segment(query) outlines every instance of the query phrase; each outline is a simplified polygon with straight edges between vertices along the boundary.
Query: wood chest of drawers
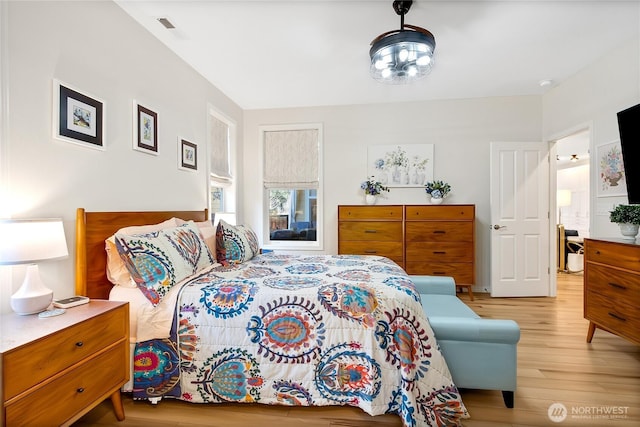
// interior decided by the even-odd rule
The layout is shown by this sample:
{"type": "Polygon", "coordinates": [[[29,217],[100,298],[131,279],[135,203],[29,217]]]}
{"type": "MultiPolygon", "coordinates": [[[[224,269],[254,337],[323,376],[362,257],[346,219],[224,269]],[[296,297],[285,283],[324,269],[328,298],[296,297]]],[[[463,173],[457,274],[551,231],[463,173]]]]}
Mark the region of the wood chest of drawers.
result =
{"type": "Polygon", "coordinates": [[[590,323],[586,341],[591,343],[596,327],[605,330],[640,344],[640,245],[619,240],[585,239],[584,250],[585,261],[584,276],[584,316],[590,323]]]}
{"type": "Polygon", "coordinates": [[[338,207],[338,254],[368,254],[385,256],[395,261],[411,275],[434,275],[453,276],[457,284],[475,284],[475,205],[380,205],[374,206],[346,205],[338,207]]]}
{"type": "Polygon", "coordinates": [[[13,426],[55,426],[71,424],[106,398],[111,398],[118,420],[125,419],[120,394],[120,387],[129,380],[129,314],[128,303],[93,300],[87,304],[71,308],[62,315],[48,318],[40,318],[36,315],[24,316],[9,314],[2,316],[0,358],[1,377],[2,425],[13,426]]]}
{"type": "Polygon", "coordinates": [[[389,258],[404,268],[403,226],[403,205],[385,205],[371,206],[350,205],[338,207],[338,254],[363,254],[384,256],[389,258]]]}
{"type": "Polygon", "coordinates": [[[475,284],[475,244],[474,239],[475,205],[406,205],[405,210],[405,260],[407,273],[411,275],[453,276],[457,284],[475,284]]]}

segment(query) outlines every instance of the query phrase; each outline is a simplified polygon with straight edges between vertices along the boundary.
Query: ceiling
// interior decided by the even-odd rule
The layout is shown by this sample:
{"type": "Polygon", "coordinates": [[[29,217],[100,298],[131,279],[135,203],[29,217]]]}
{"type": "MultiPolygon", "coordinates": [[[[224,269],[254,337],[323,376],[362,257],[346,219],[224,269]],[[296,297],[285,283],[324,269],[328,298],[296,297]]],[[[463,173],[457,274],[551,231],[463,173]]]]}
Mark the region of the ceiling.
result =
{"type": "Polygon", "coordinates": [[[409,85],[387,85],[376,82],[369,75],[369,44],[378,34],[400,28],[400,18],[393,10],[391,0],[206,0],[174,1],[115,0],[125,11],[181,57],[243,109],[255,109],[396,102],[499,96],[538,95],[560,83],[599,58],[609,50],[634,37],[639,38],[640,16],[639,1],[523,0],[497,1],[437,1],[415,0],[404,22],[428,29],[436,37],[435,64],[430,76],[409,85]],[[166,18],[177,28],[169,30],[158,22],[157,18],[166,18]],[[553,83],[543,87],[538,82],[549,79],[553,83]]]}
{"type": "Polygon", "coordinates": [[[589,149],[590,141],[589,130],[584,130],[560,139],[558,139],[556,147],[556,162],[558,168],[564,168],[590,164],[589,163],[590,153],[589,149]],[[572,160],[572,156],[576,156],[576,160],[572,160]]]}

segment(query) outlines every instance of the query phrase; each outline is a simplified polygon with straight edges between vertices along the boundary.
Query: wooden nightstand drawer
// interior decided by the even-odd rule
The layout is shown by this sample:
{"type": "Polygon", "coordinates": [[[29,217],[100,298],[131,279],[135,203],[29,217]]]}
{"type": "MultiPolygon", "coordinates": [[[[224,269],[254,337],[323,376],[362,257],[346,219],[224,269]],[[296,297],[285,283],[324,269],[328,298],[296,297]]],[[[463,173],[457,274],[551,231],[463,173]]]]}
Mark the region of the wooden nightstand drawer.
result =
{"type": "Polygon", "coordinates": [[[361,222],[339,222],[339,228],[340,240],[349,241],[389,241],[402,242],[402,223],[400,222],[363,221],[361,222]]]}
{"type": "Polygon", "coordinates": [[[403,210],[402,206],[390,205],[386,206],[338,206],[338,221],[359,220],[386,220],[403,221],[403,210]]]}
{"type": "Polygon", "coordinates": [[[115,345],[109,350],[74,368],[27,394],[7,403],[6,410],[6,422],[8,426],[59,426],[96,400],[101,400],[110,396],[104,390],[110,390],[126,381],[128,374],[126,366],[122,361],[123,357],[122,345],[115,345]]]}
{"type": "MultiPolygon", "coordinates": [[[[91,318],[21,347],[4,355],[3,364],[3,375],[4,399],[10,399],[21,392],[106,347],[120,340],[127,335],[128,328],[127,311],[121,309],[109,311],[99,316],[91,318]]],[[[76,311],[85,307],[69,309],[76,311]]],[[[47,322],[47,319],[38,319],[42,322],[47,322]]]]}
{"type": "Polygon", "coordinates": [[[449,222],[441,221],[443,222],[420,221],[422,222],[407,222],[405,234],[407,242],[424,241],[440,242],[449,241],[465,241],[469,242],[473,241],[473,223],[468,221],[464,222],[457,222],[453,221],[449,222]]]}

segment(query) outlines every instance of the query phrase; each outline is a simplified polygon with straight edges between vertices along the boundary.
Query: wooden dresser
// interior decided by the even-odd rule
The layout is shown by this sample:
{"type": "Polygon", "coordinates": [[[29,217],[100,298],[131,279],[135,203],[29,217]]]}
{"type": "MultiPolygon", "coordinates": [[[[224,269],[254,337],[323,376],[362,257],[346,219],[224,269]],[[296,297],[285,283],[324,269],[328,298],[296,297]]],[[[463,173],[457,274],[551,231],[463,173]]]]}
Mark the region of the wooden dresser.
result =
{"type": "Polygon", "coordinates": [[[67,309],[63,315],[41,319],[37,315],[21,316],[12,313],[1,316],[0,357],[2,416],[0,424],[8,426],[50,426],[69,425],[107,398],[111,398],[118,421],[125,418],[119,389],[129,380],[129,303],[96,300],[92,300],[87,304],[67,309]]]}
{"type": "Polygon", "coordinates": [[[453,276],[457,284],[475,284],[475,241],[474,237],[475,211],[475,205],[406,205],[405,210],[405,266],[408,274],[415,275],[453,276]]]}
{"type": "Polygon", "coordinates": [[[584,250],[585,261],[584,276],[584,317],[590,322],[587,337],[587,342],[591,342],[596,328],[603,329],[632,341],[640,344],[640,244],[618,239],[585,239],[584,250]]]}
{"type": "Polygon", "coordinates": [[[338,207],[338,254],[363,254],[384,256],[390,258],[404,269],[404,255],[403,234],[404,226],[402,205],[380,205],[376,206],[366,205],[344,205],[338,207]]]}
{"type": "Polygon", "coordinates": [[[441,275],[454,277],[457,284],[475,285],[475,205],[346,205],[338,207],[338,254],[372,254],[385,256],[393,260],[405,269],[409,275],[441,275]]]}

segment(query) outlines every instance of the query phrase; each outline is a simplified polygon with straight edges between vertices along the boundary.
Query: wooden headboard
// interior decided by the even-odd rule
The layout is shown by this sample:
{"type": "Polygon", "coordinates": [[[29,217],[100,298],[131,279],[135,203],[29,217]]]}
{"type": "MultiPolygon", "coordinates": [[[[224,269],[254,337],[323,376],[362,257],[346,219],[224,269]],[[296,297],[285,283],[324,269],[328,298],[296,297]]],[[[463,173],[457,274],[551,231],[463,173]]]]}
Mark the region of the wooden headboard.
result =
{"type": "Polygon", "coordinates": [[[84,208],[78,208],[76,215],[76,247],[75,270],[75,290],[76,294],[98,299],[108,299],[109,293],[113,285],[106,277],[106,261],[105,240],[121,228],[136,225],[157,224],[173,217],[180,218],[184,220],[203,221],[208,220],[208,208],[201,211],[160,211],[138,212],[86,212],[84,208]]]}

